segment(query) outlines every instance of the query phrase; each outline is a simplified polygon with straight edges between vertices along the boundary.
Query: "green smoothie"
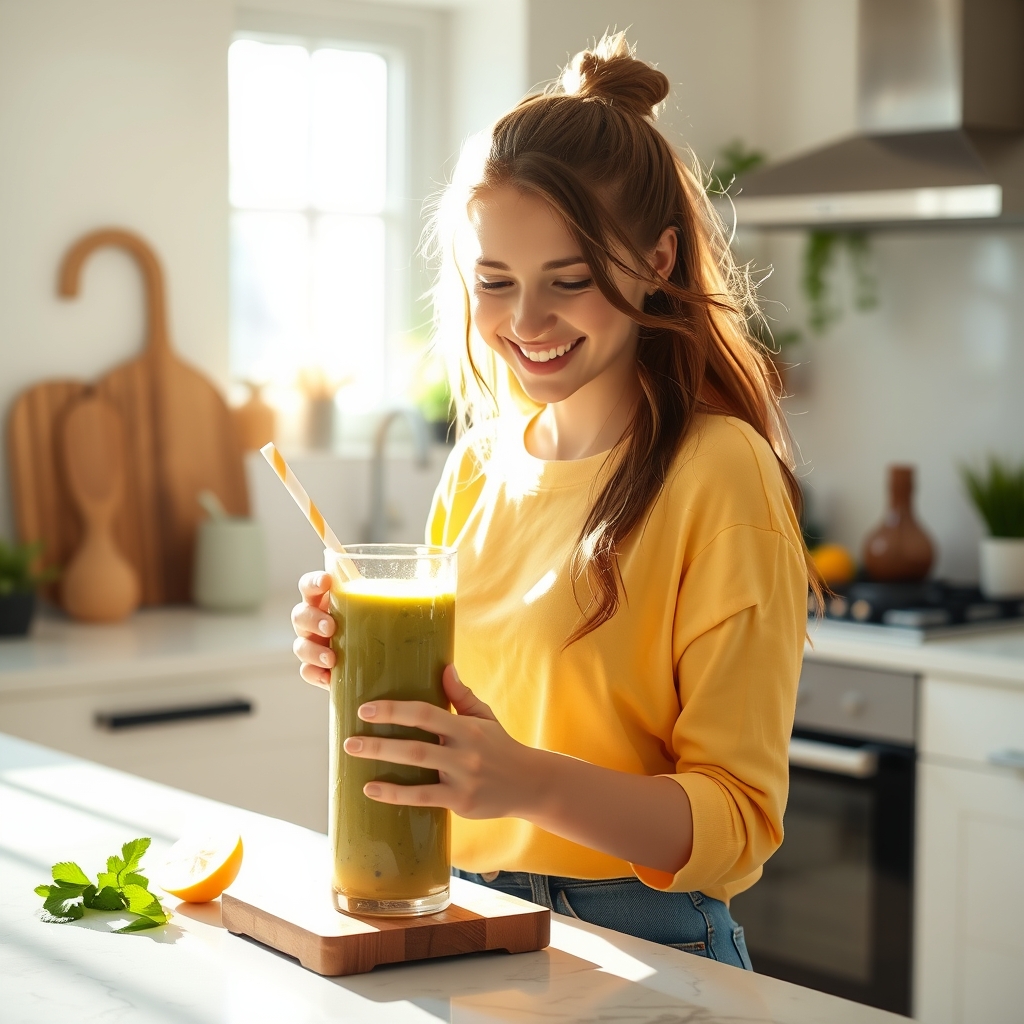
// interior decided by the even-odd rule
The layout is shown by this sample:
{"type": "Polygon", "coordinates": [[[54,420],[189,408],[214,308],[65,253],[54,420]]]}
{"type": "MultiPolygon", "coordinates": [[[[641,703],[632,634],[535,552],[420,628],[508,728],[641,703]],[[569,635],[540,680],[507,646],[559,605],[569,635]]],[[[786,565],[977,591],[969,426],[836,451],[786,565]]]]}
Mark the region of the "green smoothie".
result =
{"type": "Polygon", "coordinates": [[[447,809],[388,805],[366,798],[362,787],[371,780],[413,785],[437,783],[437,771],[357,758],[343,752],[343,741],[352,735],[412,738],[438,743],[438,737],[414,729],[366,723],[357,717],[358,706],[377,699],[425,701],[448,710],[449,705],[442,684],[442,669],[453,660],[455,594],[441,591],[439,581],[428,579],[366,579],[345,582],[333,574],[329,608],[337,627],[331,643],[338,661],[331,675],[331,799],[329,824],[333,857],[333,887],[350,900],[384,902],[383,912],[402,912],[389,901],[414,901],[448,892],[450,870],[450,821],[447,809]]]}

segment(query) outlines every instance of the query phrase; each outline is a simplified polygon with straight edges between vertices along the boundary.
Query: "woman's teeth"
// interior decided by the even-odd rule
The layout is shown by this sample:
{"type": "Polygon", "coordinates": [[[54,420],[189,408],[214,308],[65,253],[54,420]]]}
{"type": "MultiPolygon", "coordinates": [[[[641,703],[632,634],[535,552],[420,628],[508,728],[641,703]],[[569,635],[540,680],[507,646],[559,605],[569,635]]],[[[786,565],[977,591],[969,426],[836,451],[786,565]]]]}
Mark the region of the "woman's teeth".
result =
{"type": "Polygon", "coordinates": [[[562,356],[567,352],[574,348],[580,339],[578,339],[568,344],[557,346],[545,351],[527,350],[517,345],[525,357],[534,362],[546,362],[562,356]]]}

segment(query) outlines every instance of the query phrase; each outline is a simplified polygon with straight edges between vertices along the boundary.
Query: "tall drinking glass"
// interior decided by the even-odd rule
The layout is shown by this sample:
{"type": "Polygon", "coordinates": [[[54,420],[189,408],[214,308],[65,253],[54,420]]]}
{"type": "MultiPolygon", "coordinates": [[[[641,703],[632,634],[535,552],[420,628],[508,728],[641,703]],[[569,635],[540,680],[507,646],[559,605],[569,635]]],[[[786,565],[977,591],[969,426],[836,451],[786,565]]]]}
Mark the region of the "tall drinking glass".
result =
{"type": "Polygon", "coordinates": [[[338,909],[359,914],[414,915],[438,912],[449,904],[450,850],[450,815],[447,809],[383,804],[364,796],[363,786],[373,780],[413,786],[438,782],[437,771],[353,757],[344,752],[343,743],[349,736],[377,736],[438,741],[438,737],[416,729],[363,722],[356,714],[360,704],[379,699],[424,701],[447,710],[449,706],[442,684],[443,668],[453,660],[456,575],[456,554],[450,549],[411,544],[346,546],[346,558],[360,574],[355,579],[345,572],[335,551],[325,551],[325,568],[331,574],[330,612],[337,626],[331,642],[337,661],[331,673],[330,798],[329,834],[333,855],[333,883],[338,909]]]}

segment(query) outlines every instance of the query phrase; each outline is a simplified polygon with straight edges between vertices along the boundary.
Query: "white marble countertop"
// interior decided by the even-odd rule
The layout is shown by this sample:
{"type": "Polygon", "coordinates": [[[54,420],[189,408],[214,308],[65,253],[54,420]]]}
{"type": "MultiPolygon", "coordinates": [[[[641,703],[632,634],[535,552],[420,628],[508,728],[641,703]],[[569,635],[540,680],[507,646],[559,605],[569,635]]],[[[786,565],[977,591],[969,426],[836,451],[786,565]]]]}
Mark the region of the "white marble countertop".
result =
{"type": "Polygon", "coordinates": [[[92,872],[126,840],[145,834],[154,839],[150,857],[158,857],[176,837],[208,820],[238,827],[247,844],[247,858],[257,858],[267,843],[307,842],[315,835],[295,826],[240,810],[0,735],[0,982],[3,1021],[13,1024],[107,1021],[153,1024],[213,1022],[312,1024],[341,1021],[438,1024],[522,1021],[674,1024],[678,1022],[778,1022],[782,1024],[879,1024],[904,1018],[555,915],[549,949],[514,956],[498,953],[379,968],[366,975],[326,979],[259,945],[228,933],[220,924],[219,902],[190,906],[165,901],[176,912],[165,927],[132,935],[111,934],[117,915],[92,914],[70,925],[43,924],[33,887],[47,880],[51,863],[72,858],[92,872]]]}
{"type": "Polygon", "coordinates": [[[1024,686],[1024,626],[996,628],[982,632],[936,638],[917,643],[901,642],[901,633],[885,627],[861,627],[823,620],[809,625],[810,643],[805,652],[806,659],[851,664],[883,669],[976,680],[1014,686],[1024,686]]]}
{"type": "Polygon", "coordinates": [[[121,623],[106,625],[78,623],[54,610],[46,609],[34,622],[28,638],[0,638],[0,693],[53,686],[63,687],[162,676],[182,677],[230,668],[266,668],[269,662],[296,668],[289,611],[295,600],[279,597],[268,601],[259,611],[247,614],[224,614],[205,612],[191,606],[173,606],[139,610],[121,623]]]}

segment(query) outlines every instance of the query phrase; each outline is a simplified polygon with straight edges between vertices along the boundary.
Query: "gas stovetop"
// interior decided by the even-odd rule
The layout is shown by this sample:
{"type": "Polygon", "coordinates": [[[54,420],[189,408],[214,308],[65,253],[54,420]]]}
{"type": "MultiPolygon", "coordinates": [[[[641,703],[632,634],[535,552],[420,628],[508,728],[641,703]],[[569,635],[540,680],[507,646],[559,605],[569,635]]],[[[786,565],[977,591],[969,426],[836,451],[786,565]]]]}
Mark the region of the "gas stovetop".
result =
{"type": "Polygon", "coordinates": [[[1024,600],[989,600],[976,587],[957,585],[942,581],[928,581],[913,583],[888,583],[868,581],[855,581],[840,587],[835,587],[826,599],[826,617],[872,633],[906,634],[920,639],[985,631],[1013,625],[1024,625],[1024,600]]]}

